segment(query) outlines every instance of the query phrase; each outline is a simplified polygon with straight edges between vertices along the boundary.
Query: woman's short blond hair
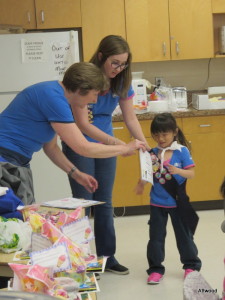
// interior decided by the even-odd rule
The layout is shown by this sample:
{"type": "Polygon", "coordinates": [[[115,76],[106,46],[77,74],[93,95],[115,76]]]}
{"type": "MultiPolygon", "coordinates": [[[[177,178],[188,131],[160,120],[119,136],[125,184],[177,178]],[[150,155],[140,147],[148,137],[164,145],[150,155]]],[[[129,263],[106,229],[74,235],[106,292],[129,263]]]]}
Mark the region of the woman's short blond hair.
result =
{"type": "Polygon", "coordinates": [[[81,95],[86,95],[90,90],[103,91],[107,89],[108,87],[108,81],[104,74],[102,72],[100,68],[95,65],[91,63],[83,62],[78,62],[80,63],[75,63],[70,66],[66,71],[63,78],[62,82],[65,87],[68,91],[74,92],[78,90],[81,95]]]}

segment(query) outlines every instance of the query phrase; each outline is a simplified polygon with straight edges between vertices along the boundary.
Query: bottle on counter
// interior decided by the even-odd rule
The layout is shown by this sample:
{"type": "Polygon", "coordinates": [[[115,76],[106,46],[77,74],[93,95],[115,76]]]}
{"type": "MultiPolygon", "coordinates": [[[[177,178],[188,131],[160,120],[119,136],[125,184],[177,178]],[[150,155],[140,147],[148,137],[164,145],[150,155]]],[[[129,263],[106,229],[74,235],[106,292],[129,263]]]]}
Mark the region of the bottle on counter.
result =
{"type": "Polygon", "coordinates": [[[173,94],[173,92],[172,88],[168,88],[167,95],[168,99],[167,97],[168,101],[168,110],[171,112],[176,112],[177,110],[177,102],[173,94]]]}

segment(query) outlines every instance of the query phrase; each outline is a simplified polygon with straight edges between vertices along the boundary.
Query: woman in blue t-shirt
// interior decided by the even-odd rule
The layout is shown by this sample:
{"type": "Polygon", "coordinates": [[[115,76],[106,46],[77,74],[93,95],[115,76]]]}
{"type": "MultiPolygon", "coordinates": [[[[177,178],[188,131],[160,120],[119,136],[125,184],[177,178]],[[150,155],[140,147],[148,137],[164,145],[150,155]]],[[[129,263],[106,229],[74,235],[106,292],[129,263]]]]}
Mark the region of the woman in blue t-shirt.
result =
{"type": "MultiPolygon", "coordinates": [[[[110,89],[99,95],[97,103],[88,106],[86,110],[73,110],[76,123],[88,140],[95,143],[100,143],[108,145],[125,145],[124,141],[118,139],[113,136],[112,119],[112,114],[118,103],[121,109],[124,121],[129,131],[131,136],[142,141],[148,146],[140,125],[134,112],[132,99],[134,92],[131,86],[131,53],[128,44],[121,36],[109,35],[102,39],[96,51],[90,61],[100,68],[110,81],[110,89]]],[[[117,274],[128,274],[130,270],[118,263],[114,255],[116,250],[116,242],[115,231],[113,221],[112,195],[116,166],[116,157],[101,159],[89,159],[74,152],[64,143],[63,150],[66,155],[80,170],[93,176],[98,180],[99,186],[97,190],[93,193],[89,193],[80,185],[70,180],[71,189],[74,197],[96,200],[105,202],[104,205],[94,206],[94,223],[96,246],[97,256],[108,256],[106,270],[117,274]]]]}
{"type": "Polygon", "coordinates": [[[96,179],[92,176],[81,171],[72,162],[68,160],[61,150],[57,143],[57,135],[75,151],[87,157],[110,157],[118,155],[122,155],[133,154],[135,149],[144,148],[144,143],[136,140],[126,145],[109,146],[91,143],[86,140],[75,123],[71,109],[73,106],[73,111],[85,109],[87,104],[96,102],[99,91],[103,89],[106,82],[104,76],[99,68],[90,63],[76,63],[69,67],[64,75],[62,82],[56,81],[48,81],[35,84],[25,89],[19,93],[0,115],[0,186],[6,186],[13,189],[16,195],[21,199],[24,204],[30,204],[34,201],[34,197],[32,175],[29,164],[33,154],[43,148],[44,152],[53,162],[70,176],[72,180],[76,180],[82,186],[89,191],[95,191],[98,186],[96,179]]]}

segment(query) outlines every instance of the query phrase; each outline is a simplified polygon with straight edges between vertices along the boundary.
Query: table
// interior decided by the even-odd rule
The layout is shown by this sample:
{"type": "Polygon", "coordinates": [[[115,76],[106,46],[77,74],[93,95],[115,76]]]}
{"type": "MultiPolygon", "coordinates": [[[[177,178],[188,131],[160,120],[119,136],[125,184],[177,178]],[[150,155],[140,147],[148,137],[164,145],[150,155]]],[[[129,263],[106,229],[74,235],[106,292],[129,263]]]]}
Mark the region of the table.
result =
{"type": "MultiPolygon", "coordinates": [[[[13,262],[13,258],[15,254],[15,252],[7,254],[5,253],[0,252],[0,276],[5,277],[13,277],[13,272],[9,266],[8,267],[8,263],[12,263],[13,262]]],[[[13,263],[26,264],[27,262],[27,260],[22,260],[24,261],[17,261],[13,263]]]]}

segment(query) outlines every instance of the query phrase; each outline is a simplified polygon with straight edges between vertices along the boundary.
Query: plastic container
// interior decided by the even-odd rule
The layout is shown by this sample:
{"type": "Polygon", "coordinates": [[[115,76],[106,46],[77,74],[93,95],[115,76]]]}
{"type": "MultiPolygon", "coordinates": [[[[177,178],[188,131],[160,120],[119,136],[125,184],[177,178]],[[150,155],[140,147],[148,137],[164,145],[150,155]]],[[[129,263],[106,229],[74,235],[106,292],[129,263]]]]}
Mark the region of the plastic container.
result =
{"type": "Polygon", "coordinates": [[[168,112],[168,101],[164,100],[157,100],[155,101],[149,101],[148,104],[148,111],[151,112],[158,112],[156,113],[163,112],[168,112]]]}
{"type": "Polygon", "coordinates": [[[139,71],[141,72],[132,72],[132,77],[133,81],[135,79],[142,79],[143,77],[144,71],[139,71]]]}

